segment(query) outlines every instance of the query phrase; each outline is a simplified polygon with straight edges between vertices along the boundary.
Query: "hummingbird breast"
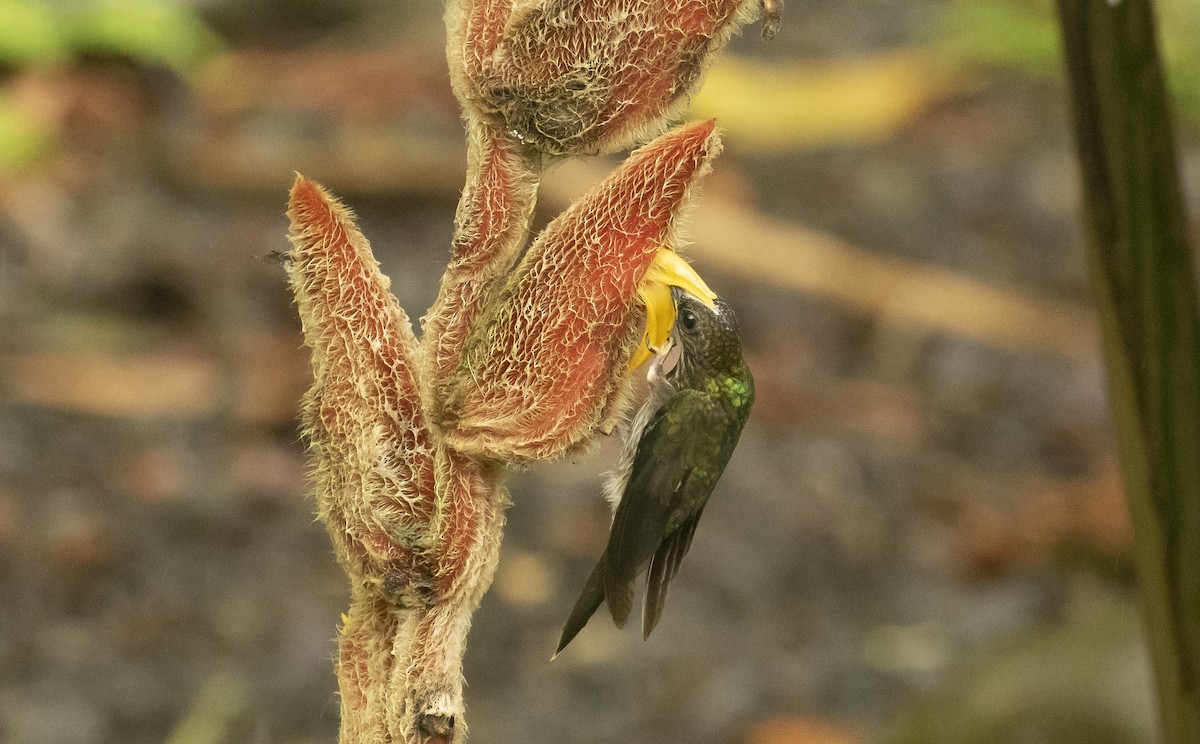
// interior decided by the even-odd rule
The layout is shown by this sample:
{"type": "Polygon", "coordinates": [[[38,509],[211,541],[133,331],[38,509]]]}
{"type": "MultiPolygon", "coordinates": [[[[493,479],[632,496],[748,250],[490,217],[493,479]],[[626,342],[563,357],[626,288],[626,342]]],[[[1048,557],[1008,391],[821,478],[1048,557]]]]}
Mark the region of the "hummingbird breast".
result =
{"type": "Polygon", "coordinates": [[[660,376],[650,383],[646,398],[632,418],[618,429],[622,437],[623,447],[616,468],[607,473],[604,488],[604,496],[614,511],[619,504],[630,477],[638,445],[647,426],[654,416],[669,399],[675,389],[674,385],[664,377],[660,376]]]}

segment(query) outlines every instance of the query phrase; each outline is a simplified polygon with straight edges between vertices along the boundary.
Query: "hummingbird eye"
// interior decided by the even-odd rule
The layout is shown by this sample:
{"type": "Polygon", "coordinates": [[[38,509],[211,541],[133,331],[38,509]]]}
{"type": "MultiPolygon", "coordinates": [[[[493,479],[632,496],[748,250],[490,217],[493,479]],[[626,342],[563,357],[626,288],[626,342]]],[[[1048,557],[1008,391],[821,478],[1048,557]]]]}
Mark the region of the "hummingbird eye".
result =
{"type": "Polygon", "coordinates": [[[686,308],[679,312],[679,322],[685,330],[694,330],[697,324],[697,318],[692,310],[686,308]]]}

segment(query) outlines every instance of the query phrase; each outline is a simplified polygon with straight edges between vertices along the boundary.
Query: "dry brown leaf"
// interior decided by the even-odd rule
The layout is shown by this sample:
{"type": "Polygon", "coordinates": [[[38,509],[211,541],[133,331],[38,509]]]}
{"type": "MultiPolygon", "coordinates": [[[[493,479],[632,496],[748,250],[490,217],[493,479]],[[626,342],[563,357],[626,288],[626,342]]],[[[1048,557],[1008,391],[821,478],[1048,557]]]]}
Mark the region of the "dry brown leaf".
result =
{"type": "Polygon", "coordinates": [[[209,360],[173,355],[150,355],[126,357],[44,353],[9,358],[4,365],[10,372],[9,386],[12,398],[21,403],[93,414],[123,416],[156,415],[197,416],[212,410],[218,393],[217,369],[209,360]]]}
{"type": "Polygon", "coordinates": [[[919,116],[930,104],[978,87],[980,77],[946,54],[920,49],[844,61],[756,61],[727,55],[716,64],[692,104],[693,116],[716,118],[740,151],[771,152],[868,143],[884,140],[919,116]]]}
{"type": "Polygon", "coordinates": [[[60,351],[14,355],[0,360],[0,367],[5,373],[7,391],[12,401],[22,404],[103,416],[203,418],[227,410],[239,421],[278,422],[294,420],[295,402],[305,386],[305,360],[298,349],[268,340],[247,342],[254,350],[225,366],[214,358],[182,353],[146,353],[134,355],[109,355],[98,352],[60,351]]]}

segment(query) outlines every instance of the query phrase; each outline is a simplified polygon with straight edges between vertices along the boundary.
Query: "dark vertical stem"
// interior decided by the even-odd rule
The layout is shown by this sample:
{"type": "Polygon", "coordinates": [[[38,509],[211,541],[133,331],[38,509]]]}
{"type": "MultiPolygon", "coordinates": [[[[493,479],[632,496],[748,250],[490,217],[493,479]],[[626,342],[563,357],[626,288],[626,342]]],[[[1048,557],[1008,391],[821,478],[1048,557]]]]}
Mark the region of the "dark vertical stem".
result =
{"type": "Polygon", "coordinates": [[[1200,743],[1200,319],[1194,270],[1175,156],[1173,132],[1157,46],[1154,16],[1149,0],[1058,0],[1082,179],[1092,281],[1103,332],[1110,391],[1135,536],[1135,552],[1158,687],[1164,739],[1169,744],[1200,743]]]}

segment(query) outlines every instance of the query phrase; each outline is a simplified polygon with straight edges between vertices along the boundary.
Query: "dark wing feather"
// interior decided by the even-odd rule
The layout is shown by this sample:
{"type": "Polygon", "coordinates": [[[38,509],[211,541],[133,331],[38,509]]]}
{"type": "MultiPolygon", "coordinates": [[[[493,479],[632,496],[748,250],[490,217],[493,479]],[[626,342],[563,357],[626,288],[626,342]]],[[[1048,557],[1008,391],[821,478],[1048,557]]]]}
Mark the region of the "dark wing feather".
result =
{"type": "Polygon", "coordinates": [[[701,512],[697,512],[694,516],[686,521],[665,539],[653,556],[647,573],[646,592],[643,608],[642,626],[643,638],[647,638],[659,621],[671,581],[677,572],[683,556],[688,552],[701,512]]]}
{"type": "MultiPolygon", "coordinates": [[[[707,394],[696,390],[683,390],[674,394],[646,425],[635,453],[628,480],[615,514],[605,555],[606,564],[605,591],[610,611],[617,626],[622,627],[632,608],[632,583],[668,537],[699,513],[714,487],[719,474],[721,445],[727,428],[725,410],[707,394]]],[[[663,571],[673,574],[664,561],[663,571]]]]}
{"type": "Polygon", "coordinates": [[[670,563],[665,576],[668,583],[677,573],[683,558],[687,553],[692,543],[696,529],[703,511],[703,503],[696,514],[677,531],[678,539],[670,555],[670,563]]]}

